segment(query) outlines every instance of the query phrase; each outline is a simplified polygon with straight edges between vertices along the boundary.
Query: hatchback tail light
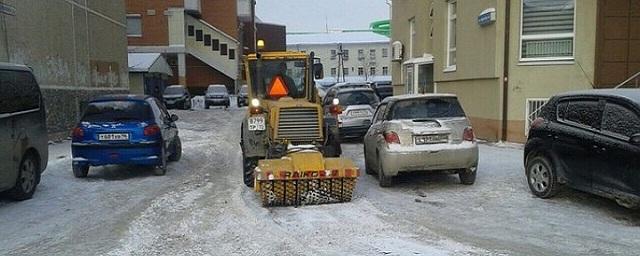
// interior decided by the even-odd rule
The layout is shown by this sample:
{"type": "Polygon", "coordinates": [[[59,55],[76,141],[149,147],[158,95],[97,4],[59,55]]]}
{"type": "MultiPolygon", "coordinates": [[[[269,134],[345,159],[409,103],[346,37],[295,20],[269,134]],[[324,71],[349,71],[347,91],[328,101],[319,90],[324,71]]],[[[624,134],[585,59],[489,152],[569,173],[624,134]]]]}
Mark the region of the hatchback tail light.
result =
{"type": "Polygon", "coordinates": [[[468,141],[475,141],[475,135],[472,127],[466,127],[463,133],[463,140],[468,141]]]}
{"type": "Polygon", "coordinates": [[[158,125],[154,124],[145,127],[143,132],[144,136],[155,136],[159,134],[160,134],[160,128],[158,125]]]}
{"type": "Polygon", "coordinates": [[[530,128],[537,128],[541,126],[545,121],[545,119],[541,117],[536,118],[532,123],[531,122],[530,128]]]}
{"type": "Polygon", "coordinates": [[[78,141],[83,139],[84,135],[84,130],[80,127],[75,127],[72,131],[72,138],[74,141],[78,141]]]}
{"type": "Polygon", "coordinates": [[[384,135],[385,141],[389,144],[400,144],[400,140],[398,134],[394,132],[385,132],[384,135]]]}

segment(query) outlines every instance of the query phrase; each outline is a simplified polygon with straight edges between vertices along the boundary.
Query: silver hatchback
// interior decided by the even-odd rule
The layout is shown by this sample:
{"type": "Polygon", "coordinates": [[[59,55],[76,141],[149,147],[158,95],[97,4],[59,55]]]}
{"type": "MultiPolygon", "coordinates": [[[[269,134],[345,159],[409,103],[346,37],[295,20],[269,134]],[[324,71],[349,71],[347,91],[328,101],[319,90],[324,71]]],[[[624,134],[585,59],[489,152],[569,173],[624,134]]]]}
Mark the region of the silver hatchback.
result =
{"type": "Polygon", "coordinates": [[[475,183],[478,161],[478,148],[472,128],[456,96],[451,94],[425,94],[423,95],[408,95],[388,97],[379,105],[374,116],[373,123],[364,138],[365,168],[368,174],[378,174],[380,186],[386,187],[392,185],[392,179],[401,172],[450,170],[459,174],[461,183],[469,185],[475,183]]]}

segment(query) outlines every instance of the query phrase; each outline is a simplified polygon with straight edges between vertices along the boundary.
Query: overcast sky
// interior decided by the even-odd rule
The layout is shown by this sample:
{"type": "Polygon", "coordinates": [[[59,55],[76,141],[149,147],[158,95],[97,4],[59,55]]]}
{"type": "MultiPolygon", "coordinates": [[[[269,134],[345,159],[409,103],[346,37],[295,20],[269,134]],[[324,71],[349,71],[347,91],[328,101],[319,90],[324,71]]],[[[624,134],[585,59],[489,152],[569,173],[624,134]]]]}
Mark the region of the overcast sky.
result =
{"type": "Polygon", "coordinates": [[[257,0],[256,9],[257,16],[266,23],[274,23],[286,25],[288,32],[321,32],[325,30],[327,23],[329,29],[368,29],[370,23],[374,21],[381,20],[389,18],[389,7],[384,0],[257,0]]]}

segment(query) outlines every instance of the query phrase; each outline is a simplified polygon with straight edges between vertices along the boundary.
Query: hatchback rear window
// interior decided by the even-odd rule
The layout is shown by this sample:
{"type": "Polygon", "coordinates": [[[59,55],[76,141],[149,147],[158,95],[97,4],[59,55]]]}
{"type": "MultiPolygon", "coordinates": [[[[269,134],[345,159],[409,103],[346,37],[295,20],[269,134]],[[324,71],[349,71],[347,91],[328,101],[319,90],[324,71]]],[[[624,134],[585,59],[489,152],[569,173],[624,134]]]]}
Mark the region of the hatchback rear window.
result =
{"type": "Polygon", "coordinates": [[[391,119],[423,119],[440,118],[461,117],[465,117],[465,114],[458,101],[456,98],[430,98],[428,99],[419,99],[403,100],[394,104],[390,113],[391,119]]]}
{"type": "Polygon", "coordinates": [[[181,87],[167,87],[165,90],[164,94],[166,95],[177,94],[183,94],[185,92],[185,88],[181,87]]]}
{"type": "Polygon", "coordinates": [[[373,91],[352,91],[350,92],[344,92],[338,94],[338,98],[340,102],[340,105],[346,106],[357,105],[370,105],[377,104],[379,101],[377,97],[373,91]]]}
{"type": "Polygon", "coordinates": [[[93,102],[88,105],[82,118],[82,121],[89,122],[109,122],[132,121],[146,121],[152,119],[152,114],[150,106],[147,102],[129,101],[106,101],[102,102],[93,102]]]}

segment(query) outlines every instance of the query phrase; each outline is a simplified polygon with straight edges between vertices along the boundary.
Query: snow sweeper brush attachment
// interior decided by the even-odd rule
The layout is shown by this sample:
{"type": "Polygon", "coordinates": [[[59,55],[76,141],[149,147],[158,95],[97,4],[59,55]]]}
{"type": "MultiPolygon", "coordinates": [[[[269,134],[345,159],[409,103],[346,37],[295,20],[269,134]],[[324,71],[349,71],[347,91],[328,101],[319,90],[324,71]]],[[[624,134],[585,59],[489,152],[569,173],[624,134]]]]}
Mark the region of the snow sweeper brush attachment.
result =
{"type": "Polygon", "coordinates": [[[324,158],[320,151],[307,150],[289,154],[281,159],[273,159],[261,160],[255,170],[255,191],[259,193],[264,206],[295,206],[347,202],[351,201],[359,173],[358,169],[351,160],[344,158],[324,158]]]}

